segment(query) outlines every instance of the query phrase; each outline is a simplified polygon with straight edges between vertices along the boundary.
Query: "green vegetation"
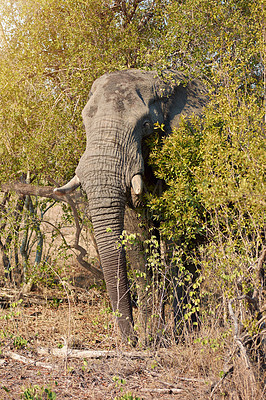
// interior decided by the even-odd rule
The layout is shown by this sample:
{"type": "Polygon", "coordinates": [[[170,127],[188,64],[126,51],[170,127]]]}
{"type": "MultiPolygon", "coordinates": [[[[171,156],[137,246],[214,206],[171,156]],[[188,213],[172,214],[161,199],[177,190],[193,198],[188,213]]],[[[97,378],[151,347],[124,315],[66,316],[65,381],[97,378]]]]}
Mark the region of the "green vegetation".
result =
{"type": "Polygon", "coordinates": [[[115,400],[141,400],[141,398],[137,396],[132,395],[132,393],[126,393],[119,397],[115,397],[115,400]]]}
{"type": "Polygon", "coordinates": [[[204,118],[200,120],[193,118],[189,121],[182,121],[179,129],[174,131],[173,135],[162,140],[158,134],[152,140],[151,162],[156,171],[156,176],[167,183],[167,189],[161,197],[150,196],[149,206],[154,217],[160,221],[162,234],[167,240],[171,239],[174,243],[171,261],[175,254],[179,270],[193,266],[201,269],[201,278],[204,282],[200,295],[207,298],[210,303],[212,297],[216,299],[220,296],[221,302],[226,302],[228,298],[251,301],[257,290],[262,291],[264,269],[259,264],[260,257],[264,258],[265,234],[265,74],[264,70],[265,54],[265,12],[261,2],[229,1],[203,1],[193,2],[188,1],[173,4],[168,34],[172,34],[175,40],[171,41],[168,35],[165,45],[170,49],[179,48],[173,58],[172,63],[190,73],[197,73],[204,80],[210,91],[210,102],[205,112],[204,118]]]}
{"type": "MultiPolygon", "coordinates": [[[[122,393],[124,390],[124,388],[123,387],[126,383],[125,379],[121,378],[117,377],[119,376],[115,376],[111,379],[115,382],[115,387],[118,388],[122,393]]],[[[133,395],[132,394],[131,392],[126,392],[128,393],[125,393],[120,396],[116,396],[115,399],[116,400],[141,400],[140,398],[133,395]]]]}
{"type": "MultiPolygon", "coordinates": [[[[154,49],[159,49],[161,33],[166,22],[163,16],[163,5],[168,1],[158,0],[151,3],[146,1],[110,2],[103,0],[43,0],[37,3],[32,0],[20,0],[15,2],[11,0],[0,3],[0,184],[16,181],[38,185],[59,185],[72,177],[79,159],[85,147],[85,137],[81,117],[81,112],[87,100],[90,87],[94,80],[105,72],[127,68],[148,68],[155,65],[152,55],[154,49]],[[147,48],[152,53],[148,56],[147,48]]],[[[31,278],[29,285],[40,281],[53,280],[55,275],[47,262],[56,254],[52,245],[60,232],[60,227],[52,231],[52,240],[45,238],[43,218],[46,211],[45,202],[22,196],[18,199],[9,194],[4,197],[1,209],[3,221],[0,227],[0,245],[7,279],[26,283],[31,278]],[[49,254],[43,254],[43,244],[49,242],[51,244],[49,254]],[[28,261],[34,251],[36,255],[36,262],[30,266],[28,261]],[[21,229],[23,233],[22,243],[20,233],[21,229]]],[[[63,252],[68,246],[62,235],[62,247],[59,252],[63,252]]],[[[58,258],[66,258],[66,255],[59,254],[57,249],[58,258]]],[[[70,212],[64,207],[65,215],[70,212]]],[[[52,207],[51,202],[46,208],[52,207]]]]}
{"type": "Polygon", "coordinates": [[[41,387],[37,385],[35,385],[25,389],[25,390],[23,394],[21,395],[21,399],[26,400],[55,400],[56,398],[56,394],[48,388],[41,387]]]}

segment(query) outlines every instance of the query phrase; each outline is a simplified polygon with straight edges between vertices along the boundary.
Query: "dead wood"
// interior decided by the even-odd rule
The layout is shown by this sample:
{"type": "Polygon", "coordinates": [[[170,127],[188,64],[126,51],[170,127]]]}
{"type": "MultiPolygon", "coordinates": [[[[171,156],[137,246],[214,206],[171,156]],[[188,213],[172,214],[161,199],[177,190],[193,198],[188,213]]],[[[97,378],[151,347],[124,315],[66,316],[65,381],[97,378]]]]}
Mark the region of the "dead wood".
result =
{"type": "MultiPolygon", "coordinates": [[[[15,218],[13,222],[15,235],[13,235],[10,231],[3,243],[0,237],[0,249],[2,252],[2,259],[4,267],[5,272],[5,276],[11,280],[11,272],[12,270],[10,260],[7,251],[10,247],[12,241],[15,240],[15,251],[17,254],[17,248],[18,234],[21,222],[22,216],[22,211],[24,206],[25,200],[25,196],[20,194],[18,199],[14,210],[11,217],[15,218]]],[[[6,202],[8,202],[10,198],[10,193],[5,193],[5,195],[0,208],[2,216],[3,223],[0,227],[0,234],[6,229],[7,221],[7,217],[6,202]]],[[[16,265],[16,269],[18,269],[18,265],[16,265]]]]}
{"type": "Polygon", "coordinates": [[[183,390],[185,389],[175,388],[167,388],[169,389],[163,388],[140,388],[139,390],[143,392],[151,393],[162,394],[177,394],[185,391],[183,390]]]}
{"type": "Polygon", "coordinates": [[[39,367],[47,369],[52,369],[57,368],[55,367],[57,366],[53,365],[39,361],[37,361],[33,359],[28,357],[22,356],[14,352],[8,350],[4,350],[2,353],[3,356],[8,357],[16,361],[23,362],[21,363],[27,364],[33,366],[39,367]]]}
{"type": "MultiPolygon", "coordinates": [[[[81,227],[78,213],[77,208],[75,204],[70,195],[66,195],[67,201],[71,208],[73,213],[76,230],[75,235],[75,239],[74,243],[73,248],[80,252],[79,253],[76,257],[79,264],[92,273],[95,277],[99,279],[103,279],[104,278],[103,273],[101,270],[88,263],[84,258],[86,256],[87,252],[79,243],[80,236],[81,232],[81,227]]],[[[97,247],[95,242],[95,248],[97,252],[98,253],[97,247]]],[[[99,257],[100,259],[99,254],[98,254],[98,259],[99,257]]]]}
{"type": "Polygon", "coordinates": [[[140,359],[153,357],[150,353],[146,352],[122,352],[118,351],[98,350],[81,350],[73,349],[65,346],[61,349],[57,348],[38,348],[37,353],[42,356],[51,355],[57,357],[79,358],[84,359],[85,358],[94,359],[107,358],[124,357],[134,359],[140,359]]]}
{"type": "MultiPolygon", "coordinates": [[[[177,376],[176,375],[175,380],[178,380],[190,382],[206,382],[206,379],[200,378],[190,378],[179,376],[177,376]]],[[[157,374],[157,373],[146,370],[146,374],[147,373],[153,377],[157,377],[158,379],[160,378],[160,374],[157,374]]]]}
{"type": "MultiPolygon", "coordinates": [[[[45,294],[37,294],[33,292],[29,293],[25,293],[22,289],[20,290],[12,288],[0,288],[0,308],[6,309],[10,307],[12,303],[16,302],[19,300],[23,300],[22,305],[25,307],[33,305],[42,306],[46,305],[49,302],[53,302],[55,296],[60,299],[60,303],[66,303],[69,301],[61,293],[57,292],[51,292],[54,293],[49,295],[45,294]]],[[[79,300],[79,296],[84,296],[87,292],[81,288],[75,288],[69,285],[65,282],[64,283],[68,290],[75,290],[75,299],[79,300]]]]}
{"type": "Polygon", "coordinates": [[[49,186],[37,186],[25,183],[17,182],[13,183],[0,184],[0,191],[7,193],[12,192],[16,192],[17,194],[24,195],[31,195],[49,198],[59,201],[66,201],[66,200],[65,196],[60,196],[53,192],[53,187],[49,186]]]}
{"type": "MultiPolygon", "coordinates": [[[[218,382],[213,382],[212,387],[211,393],[210,395],[210,399],[212,399],[217,390],[219,386],[221,386],[225,379],[226,378],[231,374],[232,374],[234,370],[234,366],[230,365],[231,366],[227,366],[227,370],[223,372],[225,373],[223,375],[218,382]]],[[[233,352],[232,356],[233,356],[235,352],[233,352]]]]}

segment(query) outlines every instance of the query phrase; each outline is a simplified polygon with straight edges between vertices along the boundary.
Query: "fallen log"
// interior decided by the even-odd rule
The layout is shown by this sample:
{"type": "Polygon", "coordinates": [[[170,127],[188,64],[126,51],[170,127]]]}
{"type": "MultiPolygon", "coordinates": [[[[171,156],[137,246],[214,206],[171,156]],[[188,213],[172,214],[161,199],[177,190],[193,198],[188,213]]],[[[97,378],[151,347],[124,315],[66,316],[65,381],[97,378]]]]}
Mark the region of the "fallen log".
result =
{"type": "Polygon", "coordinates": [[[149,358],[153,356],[147,352],[122,352],[118,351],[100,350],[83,350],[73,349],[69,347],[65,346],[61,348],[37,348],[37,353],[42,356],[51,355],[56,357],[79,358],[86,359],[94,358],[98,359],[100,358],[104,358],[127,357],[133,359],[149,358]]]}
{"type": "Polygon", "coordinates": [[[3,357],[8,357],[16,361],[18,361],[28,365],[39,367],[47,369],[54,369],[55,367],[55,366],[50,364],[39,361],[37,361],[33,359],[28,357],[22,356],[14,352],[7,350],[2,351],[2,353],[3,357]]]}

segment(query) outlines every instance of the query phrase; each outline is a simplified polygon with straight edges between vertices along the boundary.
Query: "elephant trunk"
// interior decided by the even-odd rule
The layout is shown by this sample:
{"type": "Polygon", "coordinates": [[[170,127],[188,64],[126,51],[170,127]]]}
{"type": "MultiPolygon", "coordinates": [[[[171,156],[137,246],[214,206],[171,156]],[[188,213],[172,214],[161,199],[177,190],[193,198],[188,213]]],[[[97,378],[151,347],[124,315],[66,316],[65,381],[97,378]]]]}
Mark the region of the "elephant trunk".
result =
{"type": "Polygon", "coordinates": [[[96,209],[90,208],[91,217],[103,271],[107,289],[113,310],[115,314],[121,331],[123,336],[134,341],[133,321],[131,301],[130,293],[127,275],[125,252],[121,242],[121,236],[123,228],[125,204],[121,204],[121,200],[110,206],[103,207],[99,206],[96,209]]]}
{"type": "MultiPolygon", "coordinates": [[[[77,175],[87,194],[89,209],[104,275],[113,310],[116,314],[119,326],[123,335],[134,341],[132,310],[127,274],[125,252],[120,242],[124,224],[124,216],[127,192],[130,188],[133,176],[143,174],[143,161],[141,153],[141,139],[136,138],[131,127],[120,121],[115,121],[105,118],[93,122],[93,126],[86,126],[87,134],[87,147],[76,170],[77,175]]],[[[140,192],[142,183],[137,176],[134,180],[135,191],[140,192]]]]}

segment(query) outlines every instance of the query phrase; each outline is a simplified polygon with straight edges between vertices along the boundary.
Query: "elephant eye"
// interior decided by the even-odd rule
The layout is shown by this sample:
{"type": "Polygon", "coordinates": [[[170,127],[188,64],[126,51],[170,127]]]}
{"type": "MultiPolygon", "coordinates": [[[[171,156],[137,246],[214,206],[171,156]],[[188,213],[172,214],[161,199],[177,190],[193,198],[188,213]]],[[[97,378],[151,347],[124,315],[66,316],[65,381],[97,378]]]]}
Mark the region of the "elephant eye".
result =
{"type": "Polygon", "coordinates": [[[143,127],[143,133],[144,135],[148,135],[152,133],[153,130],[153,126],[152,126],[151,122],[146,120],[145,122],[144,120],[143,127]]]}

